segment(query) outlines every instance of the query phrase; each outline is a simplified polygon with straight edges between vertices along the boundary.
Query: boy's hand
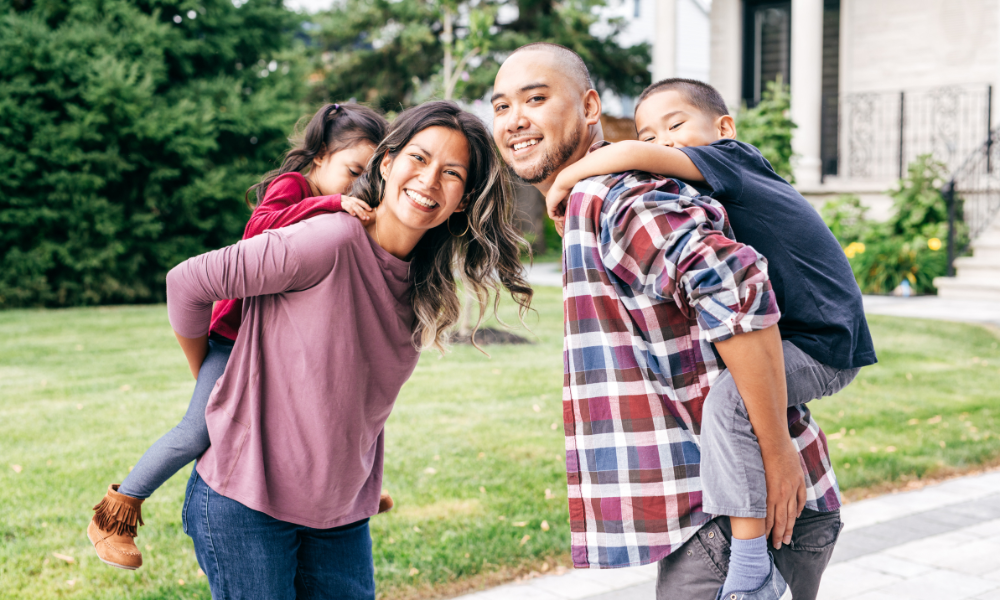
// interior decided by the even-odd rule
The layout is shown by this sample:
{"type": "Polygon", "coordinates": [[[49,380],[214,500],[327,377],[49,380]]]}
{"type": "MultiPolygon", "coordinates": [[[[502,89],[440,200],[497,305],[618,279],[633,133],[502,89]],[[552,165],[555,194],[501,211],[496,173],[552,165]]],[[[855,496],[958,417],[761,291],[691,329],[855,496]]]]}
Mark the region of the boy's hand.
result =
{"type": "Polygon", "coordinates": [[[366,203],[358,198],[342,195],[341,200],[342,210],[363,221],[367,222],[375,216],[374,210],[366,203]]]}
{"type": "Polygon", "coordinates": [[[547,193],[545,198],[547,215],[554,221],[557,232],[561,237],[564,233],[565,215],[568,200],[573,187],[578,182],[568,178],[564,177],[560,174],[547,193]]]}
{"type": "Polygon", "coordinates": [[[777,550],[783,544],[790,544],[795,521],[800,515],[806,503],[806,487],[799,455],[791,443],[781,450],[762,451],[765,472],[767,513],[765,529],[771,539],[772,544],[777,550]]]}

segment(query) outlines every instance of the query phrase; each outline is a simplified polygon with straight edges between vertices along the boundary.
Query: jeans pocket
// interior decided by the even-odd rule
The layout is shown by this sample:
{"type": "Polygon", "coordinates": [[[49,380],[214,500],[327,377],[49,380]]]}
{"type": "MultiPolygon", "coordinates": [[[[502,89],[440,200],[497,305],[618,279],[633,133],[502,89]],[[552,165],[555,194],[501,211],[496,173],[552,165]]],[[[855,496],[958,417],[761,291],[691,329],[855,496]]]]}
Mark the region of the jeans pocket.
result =
{"type": "Polygon", "coordinates": [[[187,482],[184,501],[182,507],[182,528],[185,534],[190,535],[188,521],[188,509],[190,504],[192,493],[198,477],[196,469],[197,465],[197,461],[195,461],[189,481],[187,482]]]}
{"type": "Polygon", "coordinates": [[[840,510],[829,512],[819,512],[806,509],[795,523],[790,547],[792,551],[825,552],[831,550],[838,540],[843,525],[840,516],[840,510]]]}

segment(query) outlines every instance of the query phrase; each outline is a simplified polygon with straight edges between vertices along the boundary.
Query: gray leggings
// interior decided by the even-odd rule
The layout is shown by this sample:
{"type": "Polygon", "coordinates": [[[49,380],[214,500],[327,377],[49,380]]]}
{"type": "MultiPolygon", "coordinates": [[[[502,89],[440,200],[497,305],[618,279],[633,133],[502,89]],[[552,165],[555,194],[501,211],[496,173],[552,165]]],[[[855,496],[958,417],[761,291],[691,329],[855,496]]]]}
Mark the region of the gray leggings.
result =
{"type": "MultiPolygon", "coordinates": [[[[766,518],[766,482],[759,444],[753,432],[743,400],[730,373],[726,369],[717,379],[706,398],[703,409],[701,436],[701,477],[703,488],[703,508],[708,514],[753,518],[766,518]]],[[[837,393],[853,381],[860,369],[839,369],[822,364],[789,342],[784,340],[783,346],[789,407],[794,406],[837,393]]]]}
{"type": "Polygon", "coordinates": [[[216,382],[224,372],[233,346],[229,340],[213,336],[208,343],[208,352],[201,366],[189,407],[181,422],[158,440],[147,450],[122,483],[118,492],[132,497],[146,499],[180,469],[204,453],[210,445],[210,441],[206,423],[205,412],[208,400],[216,382]]]}

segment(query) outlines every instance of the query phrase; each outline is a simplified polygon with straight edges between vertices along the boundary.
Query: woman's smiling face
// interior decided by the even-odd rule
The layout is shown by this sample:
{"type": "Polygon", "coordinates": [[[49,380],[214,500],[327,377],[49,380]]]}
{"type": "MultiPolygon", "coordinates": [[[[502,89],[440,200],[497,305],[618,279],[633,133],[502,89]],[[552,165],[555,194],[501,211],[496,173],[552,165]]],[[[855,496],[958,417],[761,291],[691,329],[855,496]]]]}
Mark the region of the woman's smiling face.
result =
{"type": "Polygon", "coordinates": [[[424,232],[441,224],[456,210],[464,208],[463,201],[469,173],[470,154],[466,138],[461,132],[440,126],[434,126],[419,132],[392,159],[387,155],[380,166],[380,172],[385,181],[385,193],[382,203],[400,225],[407,228],[424,232]]]}

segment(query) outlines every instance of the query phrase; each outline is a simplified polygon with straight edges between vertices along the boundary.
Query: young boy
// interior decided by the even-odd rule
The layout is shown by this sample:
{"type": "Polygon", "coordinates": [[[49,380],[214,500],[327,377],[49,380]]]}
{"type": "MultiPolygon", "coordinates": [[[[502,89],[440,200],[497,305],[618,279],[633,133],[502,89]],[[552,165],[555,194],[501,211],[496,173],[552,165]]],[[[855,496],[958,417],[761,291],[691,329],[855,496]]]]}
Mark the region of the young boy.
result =
{"type": "MultiPolygon", "coordinates": [[[[790,184],[776,174],[757,148],[736,140],[736,127],[720,94],[711,85],[688,79],[667,79],[647,87],[638,99],[635,118],[639,141],[618,143],[596,150],[563,170],[546,196],[547,209],[561,231],[564,202],[577,181],[606,173],[639,170],[685,180],[725,206],[736,240],[753,247],[767,259],[769,276],[782,317],[779,322],[785,365],[789,407],[837,393],[854,379],[861,367],[877,362],[863,310],[861,295],[844,252],[816,211],[790,184]]],[[[705,512],[730,517],[733,535],[730,569],[720,594],[758,590],[772,570],[765,536],[769,527],[762,459],[740,394],[727,371],[722,373],[705,399],[701,433],[701,473],[705,512]]]]}

